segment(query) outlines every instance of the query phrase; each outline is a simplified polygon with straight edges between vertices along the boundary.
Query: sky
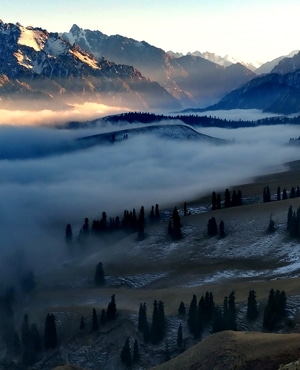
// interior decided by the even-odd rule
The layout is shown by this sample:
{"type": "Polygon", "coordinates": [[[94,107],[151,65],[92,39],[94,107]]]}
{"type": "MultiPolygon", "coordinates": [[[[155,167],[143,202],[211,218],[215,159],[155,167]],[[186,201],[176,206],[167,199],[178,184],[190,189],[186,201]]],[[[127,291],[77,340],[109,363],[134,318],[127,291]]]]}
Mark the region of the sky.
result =
{"type": "Polygon", "coordinates": [[[299,20],[300,6],[299,0],[169,0],[116,0],[112,1],[102,0],[54,0],[50,1],[32,0],[28,1],[20,0],[14,0],[5,3],[1,10],[1,19],[6,23],[20,23],[24,26],[38,26],[54,32],[61,32],[68,31],[74,23],[82,28],[100,31],[108,35],[118,34],[141,41],[145,41],[166,51],[170,50],[183,53],[192,52],[197,50],[203,52],[208,51],[223,56],[227,54],[247,62],[266,62],[300,48],[298,38],[300,31],[300,24],[299,20]]]}

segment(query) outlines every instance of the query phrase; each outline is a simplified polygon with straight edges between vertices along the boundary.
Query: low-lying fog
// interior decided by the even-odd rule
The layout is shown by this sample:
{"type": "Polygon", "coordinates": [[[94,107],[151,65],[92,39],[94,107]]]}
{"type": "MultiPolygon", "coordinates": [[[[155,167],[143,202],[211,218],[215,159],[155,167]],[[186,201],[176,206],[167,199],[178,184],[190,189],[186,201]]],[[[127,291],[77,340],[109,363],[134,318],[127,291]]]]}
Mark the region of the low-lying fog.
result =
{"type": "Polygon", "coordinates": [[[1,197],[0,220],[1,260],[4,267],[15,263],[15,253],[25,253],[24,259],[30,265],[43,266],[42,261],[49,263],[60,256],[59,251],[64,251],[65,226],[68,222],[72,224],[74,236],[77,236],[85,217],[91,219],[99,218],[103,210],[110,216],[122,215],[124,209],[140,208],[144,204],[147,213],[156,202],[162,207],[168,204],[182,206],[183,202],[190,200],[197,196],[247,181],[254,176],[268,172],[285,162],[300,159],[300,147],[287,145],[290,138],[299,136],[299,127],[286,125],[282,126],[247,128],[231,130],[214,128],[198,130],[203,133],[232,140],[232,144],[221,146],[198,142],[163,140],[153,136],[143,135],[119,142],[66,153],[59,152],[66,146],[70,148],[74,145],[74,138],[101,132],[101,128],[72,131],[35,127],[0,126],[0,191],[1,197]]]}

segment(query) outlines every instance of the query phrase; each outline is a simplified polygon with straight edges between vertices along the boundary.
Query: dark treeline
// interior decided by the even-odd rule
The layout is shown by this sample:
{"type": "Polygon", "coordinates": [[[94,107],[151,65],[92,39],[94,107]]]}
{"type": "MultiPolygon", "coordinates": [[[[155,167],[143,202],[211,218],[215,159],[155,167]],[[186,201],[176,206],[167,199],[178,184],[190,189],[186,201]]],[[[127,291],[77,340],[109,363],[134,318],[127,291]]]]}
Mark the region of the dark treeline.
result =
{"type": "MultiPolygon", "coordinates": [[[[102,235],[106,233],[111,233],[115,231],[122,230],[129,233],[134,232],[138,232],[139,239],[143,239],[145,235],[144,233],[146,221],[147,218],[150,223],[156,222],[160,220],[160,214],[159,205],[157,204],[151,207],[151,210],[148,217],[146,218],[144,207],[142,205],[137,216],[136,211],[133,207],[132,211],[124,210],[122,219],[118,216],[108,218],[107,213],[103,211],[100,219],[96,219],[92,221],[92,225],[90,226],[89,218],[86,217],[82,226],[79,232],[78,239],[79,243],[83,243],[89,235],[102,235]]],[[[70,223],[68,223],[65,230],[65,240],[67,244],[71,245],[74,239],[72,227],[70,223]]]]}
{"type": "MultiPolygon", "coordinates": [[[[292,186],[290,191],[288,192],[286,188],[282,188],[284,189],[281,191],[281,187],[279,185],[277,188],[275,199],[278,201],[282,200],[291,199],[298,197],[300,197],[300,187],[298,186],[296,187],[292,186]]],[[[272,198],[272,197],[269,186],[265,186],[263,190],[263,202],[271,202],[272,198]]],[[[274,200],[274,195],[273,198],[274,200]]]]}
{"type": "MultiPolygon", "coordinates": [[[[224,200],[223,204],[224,208],[234,207],[243,205],[242,197],[242,193],[239,189],[238,191],[234,190],[232,191],[232,195],[228,188],[225,191],[224,196],[224,200]]],[[[214,190],[212,193],[212,210],[221,209],[222,207],[222,202],[221,195],[216,193],[214,190]]]]}
{"type": "Polygon", "coordinates": [[[160,122],[164,120],[181,120],[183,123],[191,125],[200,125],[204,127],[238,128],[243,127],[253,127],[265,125],[294,124],[300,124],[300,116],[292,117],[278,116],[280,117],[270,117],[262,119],[256,120],[234,120],[222,119],[212,116],[201,116],[193,114],[187,115],[160,115],[152,113],[144,112],[129,112],[111,116],[104,118],[106,120],[112,122],[125,122],[132,123],[136,122],[148,124],[160,122]]]}

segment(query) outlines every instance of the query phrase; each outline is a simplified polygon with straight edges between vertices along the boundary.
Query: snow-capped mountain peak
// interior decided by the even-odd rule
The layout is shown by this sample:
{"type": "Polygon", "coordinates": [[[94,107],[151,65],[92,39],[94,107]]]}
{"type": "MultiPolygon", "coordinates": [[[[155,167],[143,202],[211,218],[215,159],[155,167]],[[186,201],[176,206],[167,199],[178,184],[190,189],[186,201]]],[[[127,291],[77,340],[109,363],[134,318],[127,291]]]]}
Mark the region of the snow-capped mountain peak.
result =
{"type": "Polygon", "coordinates": [[[33,28],[34,27],[26,27],[26,28],[19,24],[17,24],[18,27],[20,31],[20,36],[17,42],[20,45],[27,46],[32,48],[36,51],[40,51],[43,50],[46,41],[48,36],[46,32],[42,30],[33,28]]]}

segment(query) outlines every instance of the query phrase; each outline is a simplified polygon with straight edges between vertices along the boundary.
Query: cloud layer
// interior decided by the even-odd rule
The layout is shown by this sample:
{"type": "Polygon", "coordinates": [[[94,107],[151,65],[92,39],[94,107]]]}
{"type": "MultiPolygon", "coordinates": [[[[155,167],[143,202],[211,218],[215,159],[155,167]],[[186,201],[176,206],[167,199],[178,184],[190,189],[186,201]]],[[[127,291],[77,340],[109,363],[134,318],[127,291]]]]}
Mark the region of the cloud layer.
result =
{"type": "Polygon", "coordinates": [[[153,204],[159,203],[161,207],[171,204],[181,206],[184,202],[218,189],[223,190],[227,187],[247,181],[256,175],[262,174],[285,162],[299,159],[299,148],[286,145],[291,137],[299,137],[298,127],[292,126],[261,127],[230,130],[213,128],[199,130],[203,133],[234,140],[231,145],[221,146],[198,142],[163,140],[153,136],[142,135],[113,145],[107,145],[61,154],[61,148],[72,147],[75,136],[98,133],[100,129],[74,131],[58,130],[33,127],[2,127],[0,129],[0,191],[1,197],[0,220],[1,254],[5,263],[16,250],[23,249],[31,255],[32,261],[47,256],[47,261],[59,259],[64,249],[64,231],[67,223],[72,223],[74,235],[78,233],[85,217],[92,219],[99,218],[103,210],[110,216],[122,215],[124,209],[140,208],[144,204],[147,213],[153,204]]]}

